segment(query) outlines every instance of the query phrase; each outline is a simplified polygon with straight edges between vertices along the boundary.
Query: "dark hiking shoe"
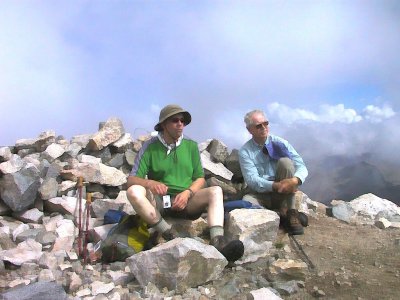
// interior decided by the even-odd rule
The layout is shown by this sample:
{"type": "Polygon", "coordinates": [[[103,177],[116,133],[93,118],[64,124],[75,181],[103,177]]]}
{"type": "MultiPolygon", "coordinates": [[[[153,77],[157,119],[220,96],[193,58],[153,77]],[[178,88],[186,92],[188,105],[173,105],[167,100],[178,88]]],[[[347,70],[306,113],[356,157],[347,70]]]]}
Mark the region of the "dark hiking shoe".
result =
{"type": "Polygon", "coordinates": [[[299,214],[299,213],[297,210],[293,209],[289,209],[287,213],[287,230],[288,234],[293,235],[300,235],[304,234],[304,229],[300,221],[299,214]]]}
{"type": "Polygon", "coordinates": [[[182,238],[191,237],[189,233],[179,232],[174,228],[171,227],[171,228],[162,233],[161,236],[165,241],[169,241],[179,237],[182,238]]]}
{"type": "Polygon", "coordinates": [[[179,235],[174,229],[171,228],[165,231],[161,234],[162,238],[166,241],[169,241],[174,239],[180,236],[179,235]]]}
{"type": "Polygon", "coordinates": [[[299,214],[299,218],[300,222],[303,227],[307,227],[308,225],[308,217],[305,213],[301,212],[297,213],[299,214]]]}
{"type": "Polygon", "coordinates": [[[239,259],[243,256],[244,251],[244,247],[243,243],[239,240],[236,240],[228,241],[224,236],[220,235],[222,236],[217,236],[213,238],[210,242],[210,244],[214,246],[229,262],[233,262],[239,259]]]}

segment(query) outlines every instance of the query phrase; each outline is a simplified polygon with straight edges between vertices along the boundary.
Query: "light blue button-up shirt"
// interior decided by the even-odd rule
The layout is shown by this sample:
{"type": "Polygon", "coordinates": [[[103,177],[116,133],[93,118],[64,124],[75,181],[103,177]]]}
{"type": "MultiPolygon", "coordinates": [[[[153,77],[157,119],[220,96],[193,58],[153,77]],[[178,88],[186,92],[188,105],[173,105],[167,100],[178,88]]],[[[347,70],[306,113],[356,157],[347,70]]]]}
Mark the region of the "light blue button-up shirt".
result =
{"type": "MultiPolygon", "coordinates": [[[[239,161],[244,179],[248,186],[253,190],[260,193],[267,192],[272,192],[272,185],[275,179],[275,175],[277,164],[277,160],[271,158],[262,151],[264,145],[258,145],[252,138],[239,149],[239,161]]],[[[266,144],[270,143],[271,141],[281,143],[286,147],[294,164],[295,170],[294,176],[299,178],[303,184],[308,174],[308,171],[301,157],[289,142],[282,138],[273,135],[269,135],[266,141],[266,144]]]]}

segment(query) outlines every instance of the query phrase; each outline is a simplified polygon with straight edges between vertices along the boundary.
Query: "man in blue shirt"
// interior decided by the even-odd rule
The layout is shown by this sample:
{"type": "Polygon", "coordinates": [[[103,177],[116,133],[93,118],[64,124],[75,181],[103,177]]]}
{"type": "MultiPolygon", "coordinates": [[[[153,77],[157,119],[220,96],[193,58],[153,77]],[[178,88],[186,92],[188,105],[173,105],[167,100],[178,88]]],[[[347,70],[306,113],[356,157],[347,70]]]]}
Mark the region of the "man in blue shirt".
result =
{"type": "Polygon", "coordinates": [[[301,157],[293,147],[285,140],[277,136],[269,134],[269,121],[267,120],[264,112],[260,110],[253,110],[245,115],[244,120],[246,127],[253,137],[243,145],[239,152],[239,159],[242,172],[244,179],[250,190],[250,193],[244,196],[243,199],[265,207],[278,210],[289,234],[298,235],[303,234],[304,230],[299,218],[299,214],[295,207],[295,193],[300,185],[304,182],[308,174],[308,171],[301,157]]]}

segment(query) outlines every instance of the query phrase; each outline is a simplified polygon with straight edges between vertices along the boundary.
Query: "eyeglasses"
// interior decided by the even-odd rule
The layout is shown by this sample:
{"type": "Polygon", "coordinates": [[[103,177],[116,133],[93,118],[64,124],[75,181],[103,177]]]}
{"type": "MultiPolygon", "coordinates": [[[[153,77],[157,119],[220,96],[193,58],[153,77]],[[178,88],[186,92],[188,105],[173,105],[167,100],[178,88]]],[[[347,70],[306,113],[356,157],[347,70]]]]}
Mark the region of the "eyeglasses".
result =
{"type": "Polygon", "coordinates": [[[181,118],[175,117],[170,119],[172,123],[176,123],[175,124],[179,122],[184,123],[182,124],[186,125],[185,122],[184,118],[181,118]]]}
{"type": "Polygon", "coordinates": [[[264,126],[265,128],[269,125],[269,121],[265,121],[265,122],[260,123],[256,125],[253,126],[258,129],[262,129],[264,126]]]}

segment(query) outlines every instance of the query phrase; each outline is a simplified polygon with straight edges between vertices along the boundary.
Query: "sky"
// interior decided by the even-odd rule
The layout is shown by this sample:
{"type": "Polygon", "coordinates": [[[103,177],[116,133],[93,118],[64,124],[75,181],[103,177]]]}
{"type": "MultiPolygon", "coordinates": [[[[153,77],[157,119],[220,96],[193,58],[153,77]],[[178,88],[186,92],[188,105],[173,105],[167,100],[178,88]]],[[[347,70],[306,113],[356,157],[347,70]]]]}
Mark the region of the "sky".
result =
{"type": "Polygon", "coordinates": [[[1,0],[0,5],[0,145],[8,146],[23,138],[36,138],[41,132],[51,129],[68,139],[75,135],[97,132],[99,123],[113,116],[121,119],[127,132],[135,138],[152,131],[162,107],[172,103],[178,104],[191,113],[193,120],[184,133],[199,142],[216,137],[231,149],[238,149],[250,137],[243,123],[244,114],[253,109],[264,110],[270,122],[270,132],[286,139],[306,158],[327,154],[354,154],[375,151],[400,163],[399,135],[400,87],[400,2],[383,0],[371,1],[161,1],[13,1],[1,0]]]}

